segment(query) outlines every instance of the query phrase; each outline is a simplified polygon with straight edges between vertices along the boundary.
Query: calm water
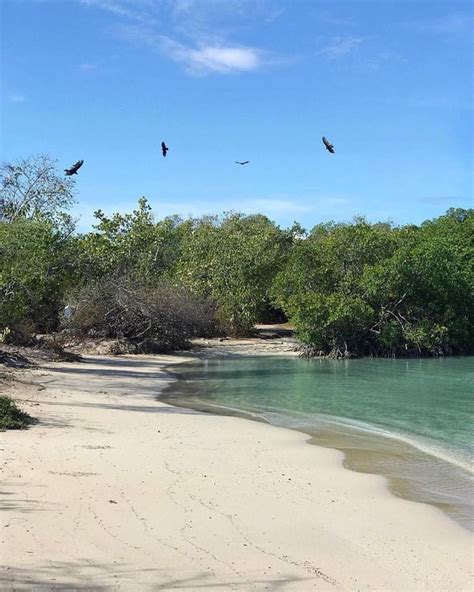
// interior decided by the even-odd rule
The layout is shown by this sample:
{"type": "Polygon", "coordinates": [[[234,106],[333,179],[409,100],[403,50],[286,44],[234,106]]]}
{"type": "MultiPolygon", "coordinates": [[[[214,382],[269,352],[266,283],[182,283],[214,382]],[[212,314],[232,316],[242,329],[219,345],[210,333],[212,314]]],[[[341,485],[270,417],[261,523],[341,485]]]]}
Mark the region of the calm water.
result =
{"type": "Polygon", "coordinates": [[[172,369],[179,379],[163,397],[167,402],[222,414],[237,414],[300,430],[311,435],[313,442],[345,451],[345,465],[355,470],[382,474],[389,478],[391,488],[397,495],[438,505],[465,526],[474,528],[473,501],[474,490],[473,471],[474,357],[412,360],[367,359],[346,361],[308,360],[297,358],[260,356],[204,360],[172,369]]]}

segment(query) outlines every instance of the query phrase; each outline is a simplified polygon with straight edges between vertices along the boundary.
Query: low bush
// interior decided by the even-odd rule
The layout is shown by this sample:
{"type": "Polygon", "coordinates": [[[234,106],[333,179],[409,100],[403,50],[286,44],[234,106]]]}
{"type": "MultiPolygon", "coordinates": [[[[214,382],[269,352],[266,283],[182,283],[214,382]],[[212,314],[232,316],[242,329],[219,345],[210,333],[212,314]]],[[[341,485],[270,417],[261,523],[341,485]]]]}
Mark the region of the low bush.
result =
{"type": "Polygon", "coordinates": [[[13,429],[23,429],[36,421],[35,419],[19,409],[15,403],[8,397],[0,395],[0,430],[13,429]]]}
{"type": "Polygon", "coordinates": [[[208,336],[218,334],[219,330],[215,320],[215,307],[208,301],[193,295],[189,289],[162,281],[154,285],[149,285],[132,277],[121,277],[109,276],[97,281],[88,283],[71,296],[69,303],[74,311],[72,317],[64,323],[66,329],[78,335],[88,335],[125,340],[134,344],[138,352],[161,352],[189,348],[189,338],[197,335],[208,336]]]}

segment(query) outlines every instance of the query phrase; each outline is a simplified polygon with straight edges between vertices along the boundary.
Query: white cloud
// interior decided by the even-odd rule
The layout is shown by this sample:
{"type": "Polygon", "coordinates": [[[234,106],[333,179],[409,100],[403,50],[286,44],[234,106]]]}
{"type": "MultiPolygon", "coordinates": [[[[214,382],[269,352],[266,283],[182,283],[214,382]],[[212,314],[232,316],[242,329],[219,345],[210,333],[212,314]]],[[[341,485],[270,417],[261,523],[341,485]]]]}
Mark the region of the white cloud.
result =
{"type": "Polygon", "coordinates": [[[329,59],[334,60],[342,58],[356,51],[364,40],[362,37],[345,36],[343,37],[335,37],[330,40],[325,47],[316,52],[316,55],[321,55],[325,56],[329,59]]]}
{"type": "MultiPolygon", "coordinates": [[[[251,19],[252,10],[265,19],[276,12],[269,12],[266,0],[155,0],[79,0],[80,4],[110,12],[120,17],[112,30],[122,38],[136,43],[143,44],[185,66],[186,71],[193,74],[248,72],[258,69],[264,65],[277,62],[269,53],[257,48],[226,41],[224,31],[229,23],[235,24],[237,17],[242,21],[251,19]],[[171,36],[168,25],[165,36],[161,22],[171,15],[171,36]],[[186,41],[178,40],[179,36],[186,41]]],[[[84,64],[81,69],[93,69],[84,64]]],[[[285,63],[281,59],[277,63],[285,63]]]]}
{"type": "Polygon", "coordinates": [[[188,71],[196,73],[206,73],[210,72],[227,73],[238,71],[250,71],[259,68],[262,64],[262,52],[257,49],[249,47],[227,46],[214,46],[210,45],[197,48],[184,45],[166,37],[161,37],[161,46],[164,52],[174,60],[185,64],[188,71]]]}
{"type": "Polygon", "coordinates": [[[242,72],[255,70],[270,62],[269,53],[252,47],[222,44],[201,44],[193,45],[181,43],[169,37],[155,32],[154,28],[134,25],[122,25],[115,28],[115,32],[122,38],[139,44],[143,44],[179,63],[184,64],[186,71],[193,74],[202,75],[212,73],[226,74],[238,71],[242,72]]]}
{"type": "Polygon", "coordinates": [[[214,47],[210,46],[197,50],[192,50],[189,54],[192,64],[203,68],[222,72],[226,72],[234,70],[252,70],[257,68],[260,64],[258,50],[251,48],[241,47],[214,47]]]}

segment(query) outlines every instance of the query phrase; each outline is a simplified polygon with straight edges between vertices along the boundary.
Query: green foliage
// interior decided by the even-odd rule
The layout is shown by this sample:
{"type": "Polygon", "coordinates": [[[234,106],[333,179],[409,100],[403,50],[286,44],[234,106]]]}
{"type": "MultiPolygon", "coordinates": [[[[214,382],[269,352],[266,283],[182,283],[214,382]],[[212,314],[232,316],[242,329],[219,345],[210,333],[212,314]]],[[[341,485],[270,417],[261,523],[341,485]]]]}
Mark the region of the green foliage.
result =
{"type": "Polygon", "coordinates": [[[210,299],[217,303],[221,323],[234,333],[247,333],[269,305],[269,288],[289,249],[294,232],[303,232],[298,224],[289,232],[284,232],[263,216],[244,216],[240,214],[227,214],[221,221],[216,217],[183,220],[175,215],[156,223],[146,199],[142,198],[133,214],[115,214],[108,218],[100,210],[95,213],[98,220],[95,231],[77,238],[78,265],[84,282],[110,275],[130,274],[150,285],[159,285],[163,279],[188,286],[195,294],[206,301],[210,299]]]}
{"type": "Polygon", "coordinates": [[[184,220],[175,215],[156,222],[146,199],[142,197],[133,213],[107,216],[99,209],[95,214],[97,223],[92,232],[75,236],[73,222],[65,211],[72,203],[74,182],[57,174],[55,163],[48,156],[39,156],[2,166],[0,173],[0,339],[13,340],[25,334],[50,331],[58,328],[62,308],[66,303],[77,305],[76,327],[82,332],[93,331],[138,342],[142,339],[158,339],[167,348],[182,346],[191,335],[219,333],[219,326],[234,334],[248,334],[257,321],[283,313],[295,324],[297,335],[309,353],[339,355],[433,355],[472,351],[474,340],[473,314],[474,306],[474,210],[451,209],[443,216],[417,226],[395,227],[387,223],[370,224],[360,217],[350,224],[320,223],[309,234],[297,223],[285,231],[264,216],[227,213],[221,218],[208,216],[184,220]]]}
{"type": "Polygon", "coordinates": [[[310,352],[337,355],[404,355],[439,354],[471,351],[474,338],[473,315],[473,211],[457,210],[419,227],[394,228],[386,224],[371,225],[360,219],[353,224],[316,226],[308,239],[296,245],[285,269],[277,276],[273,289],[274,301],[284,309],[295,324],[298,336],[310,352]]]}
{"type": "Polygon", "coordinates": [[[13,429],[23,429],[35,422],[35,419],[19,409],[11,399],[5,396],[0,395],[0,430],[13,429]]]}
{"type": "Polygon", "coordinates": [[[29,328],[33,331],[44,332],[54,329],[57,324],[57,314],[61,306],[64,289],[69,285],[73,275],[73,269],[69,234],[54,226],[52,222],[44,220],[19,219],[9,223],[0,223],[0,326],[23,332],[29,328]]]}
{"type": "Polygon", "coordinates": [[[72,277],[73,264],[69,247],[74,226],[71,218],[65,211],[73,202],[74,181],[58,174],[56,162],[45,154],[22,159],[12,164],[4,164],[0,169],[0,330],[5,339],[28,339],[29,333],[53,330],[57,324],[58,314],[64,289],[72,277]]]}
{"type": "Polygon", "coordinates": [[[251,330],[268,304],[269,300],[269,293],[275,274],[282,267],[291,246],[292,238],[290,233],[282,231],[266,217],[261,215],[246,216],[236,213],[229,213],[220,221],[216,216],[193,221],[192,229],[185,236],[177,271],[177,276],[197,293],[216,302],[218,306],[221,321],[232,334],[245,334],[251,330]]]}
{"type": "Polygon", "coordinates": [[[100,210],[94,213],[98,221],[95,227],[95,231],[78,237],[77,242],[77,250],[79,254],[79,263],[83,277],[89,279],[101,277],[105,274],[133,273],[143,278],[158,278],[163,275],[170,275],[179,256],[182,238],[189,226],[189,222],[184,222],[178,217],[168,217],[156,224],[150,207],[145,198],[141,198],[138,203],[138,208],[130,214],[115,214],[109,218],[100,210]]]}

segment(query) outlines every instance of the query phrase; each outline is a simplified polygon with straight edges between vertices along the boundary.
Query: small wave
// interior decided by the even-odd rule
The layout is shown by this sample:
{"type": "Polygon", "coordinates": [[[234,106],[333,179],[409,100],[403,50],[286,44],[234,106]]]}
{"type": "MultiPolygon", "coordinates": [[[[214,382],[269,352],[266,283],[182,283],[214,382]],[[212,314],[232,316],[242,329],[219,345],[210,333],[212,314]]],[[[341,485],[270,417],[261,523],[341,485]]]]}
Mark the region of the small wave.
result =
{"type": "Polygon", "coordinates": [[[388,429],[384,427],[359,420],[323,414],[311,415],[295,412],[284,414],[279,411],[261,411],[259,414],[271,423],[286,427],[314,430],[323,427],[343,427],[349,430],[405,443],[425,454],[457,467],[474,477],[474,468],[472,462],[444,448],[437,443],[426,438],[415,436],[398,431],[388,429]]]}
{"type": "Polygon", "coordinates": [[[266,410],[256,409],[252,410],[235,407],[220,403],[216,404],[205,400],[193,399],[193,407],[197,402],[200,409],[206,408],[217,413],[227,413],[265,422],[275,426],[299,429],[306,432],[328,427],[337,428],[343,428],[352,432],[358,432],[371,436],[376,436],[394,441],[403,442],[425,454],[457,467],[474,477],[474,470],[473,463],[452,451],[444,448],[436,442],[420,436],[416,436],[360,420],[320,413],[316,414],[308,414],[296,411],[289,411],[285,413],[280,409],[270,407],[266,410]]]}
{"type": "MultiPolygon", "coordinates": [[[[194,399],[180,403],[187,406],[192,403],[191,407],[206,411],[204,410],[214,409],[217,414],[226,414],[223,412],[241,417],[247,417],[254,420],[262,421],[271,425],[274,424],[260,412],[254,412],[221,404],[215,404],[205,401],[200,401],[194,399]]],[[[163,399],[164,401],[179,405],[180,404],[179,399],[173,399],[163,399]]]]}

